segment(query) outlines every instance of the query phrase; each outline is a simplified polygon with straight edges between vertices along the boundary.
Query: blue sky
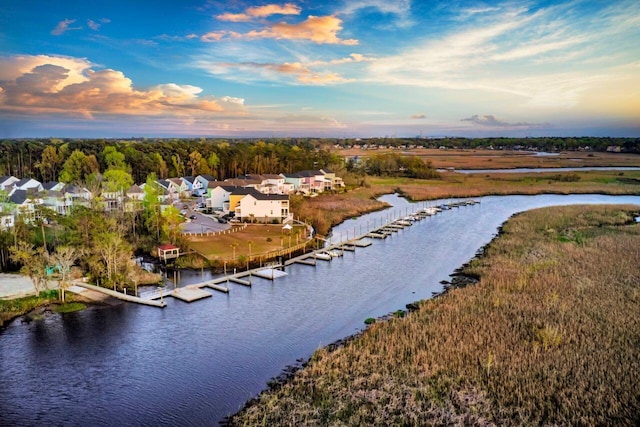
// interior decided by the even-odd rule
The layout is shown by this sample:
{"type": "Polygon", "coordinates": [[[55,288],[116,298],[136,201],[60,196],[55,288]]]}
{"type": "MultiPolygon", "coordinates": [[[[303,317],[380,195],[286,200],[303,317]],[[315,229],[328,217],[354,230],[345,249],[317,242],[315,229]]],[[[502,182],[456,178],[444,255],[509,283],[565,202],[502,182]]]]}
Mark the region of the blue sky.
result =
{"type": "Polygon", "coordinates": [[[640,136],[640,2],[636,0],[604,1],[508,1],[504,2],[380,0],[269,2],[247,1],[86,1],[4,0],[0,17],[0,137],[257,136],[312,136],[345,137],[394,136],[580,136],[585,135],[640,136]]]}

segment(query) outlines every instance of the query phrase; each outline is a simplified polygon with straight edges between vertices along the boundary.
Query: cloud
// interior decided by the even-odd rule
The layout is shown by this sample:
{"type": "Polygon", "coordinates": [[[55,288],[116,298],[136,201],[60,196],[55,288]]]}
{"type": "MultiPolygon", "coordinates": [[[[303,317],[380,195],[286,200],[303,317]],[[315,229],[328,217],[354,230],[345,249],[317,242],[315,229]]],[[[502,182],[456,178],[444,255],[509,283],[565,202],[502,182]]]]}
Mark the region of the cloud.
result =
{"type": "Polygon", "coordinates": [[[352,15],[367,9],[375,9],[381,13],[395,15],[396,17],[396,25],[400,27],[407,27],[414,24],[410,17],[411,5],[411,0],[398,0],[394,1],[380,0],[353,0],[345,2],[344,8],[340,12],[341,15],[352,15]]]}
{"type": "Polygon", "coordinates": [[[291,24],[284,22],[270,24],[265,28],[261,30],[253,30],[246,33],[239,33],[225,30],[209,32],[200,37],[203,42],[217,42],[228,39],[246,39],[250,40],[257,39],[298,40],[306,40],[321,44],[357,45],[359,40],[351,39],[341,39],[338,34],[342,29],[342,20],[334,16],[314,16],[310,15],[305,21],[295,24],[291,24]]]}
{"type": "Polygon", "coordinates": [[[212,67],[203,66],[215,75],[229,74],[231,70],[235,70],[231,73],[234,78],[238,78],[237,71],[249,73],[254,75],[258,74],[261,79],[277,80],[281,76],[286,75],[295,77],[296,81],[303,84],[316,85],[323,85],[333,83],[342,83],[348,81],[337,73],[329,72],[315,72],[306,65],[298,62],[277,64],[279,63],[264,63],[245,62],[241,63],[222,63],[216,64],[212,67]]]}
{"type": "Polygon", "coordinates": [[[132,81],[119,71],[111,69],[95,70],[87,59],[49,56],[27,57],[3,57],[0,63],[3,67],[0,83],[0,111],[28,114],[52,114],[81,116],[89,118],[102,114],[136,116],[209,115],[213,113],[242,113],[243,99],[229,97],[217,98],[201,96],[202,89],[196,86],[171,83],[161,84],[145,90],[134,88],[132,81]],[[4,71],[5,66],[11,71],[4,71]]]}
{"type": "Polygon", "coordinates": [[[243,13],[226,13],[216,16],[217,19],[221,21],[236,22],[248,22],[253,20],[256,18],[262,18],[277,14],[280,15],[299,15],[301,11],[300,7],[292,3],[288,3],[282,6],[274,4],[250,7],[243,13]]]}
{"type": "Polygon", "coordinates": [[[70,27],[70,25],[76,22],[76,19],[65,19],[65,20],[58,22],[58,23],[54,29],[50,32],[53,35],[58,36],[63,34],[68,31],[75,30],[79,30],[83,28],[81,27],[70,27]]]}
{"type": "Polygon", "coordinates": [[[87,26],[91,29],[95,31],[98,31],[102,25],[103,24],[112,22],[110,20],[106,18],[102,18],[97,22],[90,19],[87,20],[87,26]]]}
{"type": "Polygon", "coordinates": [[[415,114],[408,117],[411,119],[418,119],[418,120],[422,119],[426,119],[427,116],[424,114],[415,114]]]}
{"type": "Polygon", "coordinates": [[[625,21],[634,15],[640,19],[640,6],[626,2],[626,8],[611,10],[604,14],[610,23],[602,27],[602,21],[594,21],[591,15],[579,16],[569,5],[561,4],[533,9],[511,3],[502,3],[499,8],[484,8],[471,14],[469,10],[460,12],[467,17],[444,35],[429,38],[418,44],[387,57],[377,57],[362,76],[364,80],[390,84],[429,88],[453,89],[473,97],[472,102],[477,102],[481,97],[497,99],[535,108],[568,109],[580,104],[588,91],[603,84],[608,79],[619,79],[619,72],[612,68],[590,63],[593,58],[598,58],[604,64],[620,60],[608,58],[612,51],[621,52],[611,43],[628,46],[628,34],[620,33],[619,26],[623,15],[625,21]]]}
{"type": "Polygon", "coordinates": [[[477,115],[474,115],[470,117],[459,120],[465,122],[470,122],[477,125],[489,127],[500,127],[504,128],[521,127],[533,128],[548,127],[552,126],[548,123],[527,123],[525,122],[511,123],[501,120],[500,120],[493,115],[485,115],[481,116],[477,115]]]}

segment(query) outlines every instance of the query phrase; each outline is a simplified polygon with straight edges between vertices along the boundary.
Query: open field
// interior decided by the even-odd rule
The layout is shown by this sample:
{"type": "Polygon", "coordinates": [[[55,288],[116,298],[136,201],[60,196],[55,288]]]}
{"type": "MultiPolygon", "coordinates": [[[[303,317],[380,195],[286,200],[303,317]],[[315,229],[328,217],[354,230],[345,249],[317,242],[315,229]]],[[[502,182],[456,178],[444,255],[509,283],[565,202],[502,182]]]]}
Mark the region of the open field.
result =
{"type": "Polygon", "coordinates": [[[306,239],[306,227],[297,224],[290,232],[283,230],[282,225],[249,224],[245,229],[237,232],[212,236],[190,238],[190,248],[212,261],[215,260],[232,263],[242,261],[246,262],[250,254],[254,259],[266,253],[295,246],[299,243],[303,243],[306,239]]]}
{"type": "Polygon", "coordinates": [[[364,157],[391,152],[420,157],[431,162],[434,167],[439,168],[474,169],[536,168],[599,166],[640,166],[640,157],[636,154],[600,152],[582,152],[574,151],[557,153],[559,155],[544,156],[525,151],[453,149],[442,150],[436,149],[414,149],[401,151],[388,149],[380,150],[345,149],[339,151],[339,155],[351,157],[355,156],[364,157]]]}
{"type": "Polygon", "coordinates": [[[231,420],[231,425],[488,425],[637,425],[640,421],[640,293],[640,225],[632,221],[639,207],[601,206],[574,206],[541,209],[518,215],[506,223],[500,236],[487,247],[483,256],[467,265],[463,273],[480,279],[478,284],[451,291],[420,304],[419,309],[403,317],[373,324],[365,333],[337,349],[319,349],[303,370],[297,372],[287,383],[261,395],[255,402],[231,420]]]}

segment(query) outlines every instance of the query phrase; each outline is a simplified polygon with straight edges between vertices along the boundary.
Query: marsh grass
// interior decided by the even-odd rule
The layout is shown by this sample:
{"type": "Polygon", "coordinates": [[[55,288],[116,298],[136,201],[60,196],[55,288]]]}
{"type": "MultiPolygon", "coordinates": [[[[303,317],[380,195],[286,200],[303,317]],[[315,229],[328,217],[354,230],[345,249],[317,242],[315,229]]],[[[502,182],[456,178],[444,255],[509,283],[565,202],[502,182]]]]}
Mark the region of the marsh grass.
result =
{"type": "Polygon", "coordinates": [[[518,215],[504,224],[501,235],[486,248],[483,256],[472,261],[463,272],[481,279],[477,285],[453,290],[421,304],[419,309],[405,316],[371,324],[363,334],[338,349],[318,349],[305,369],[298,372],[287,384],[263,395],[231,421],[232,425],[436,425],[448,424],[565,425],[637,425],[640,420],[640,273],[640,224],[632,223],[638,207],[574,206],[539,209],[518,215]],[[558,238],[571,230],[582,235],[580,242],[558,238]]]}

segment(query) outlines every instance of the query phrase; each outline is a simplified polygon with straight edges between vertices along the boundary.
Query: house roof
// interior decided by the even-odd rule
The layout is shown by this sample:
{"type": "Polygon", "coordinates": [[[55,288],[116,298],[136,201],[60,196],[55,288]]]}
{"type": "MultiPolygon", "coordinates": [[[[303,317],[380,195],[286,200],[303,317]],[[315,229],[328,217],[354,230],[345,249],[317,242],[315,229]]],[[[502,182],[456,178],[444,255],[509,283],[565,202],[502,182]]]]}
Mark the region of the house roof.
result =
{"type": "Polygon", "coordinates": [[[44,190],[50,190],[59,185],[61,183],[56,181],[55,181],[51,181],[43,184],[42,183],[44,190]]]}
{"type": "Polygon", "coordinates": [[[162,180],[162,179],[157,181],[158,184],[165,189],[167,189],[169,186],[170,185],[168,180],[162,180]]]}
{"type": "Polygon", "coordinates": [[[194,183],[195,179],[195,177],[193,176],[184,176],[186,177],[182,177],[182,179],[192,184],[194,183]]]}
{"type": "Polygon", "coordinates": [[[8,200],[12,203],[20,205],[24,203],[27,199],[27,192],[26,190],[16,189],[11,195],[8,200]]]}
{"type": "Polygon", "coordinates": [[[65,187],[64,191],[65,193],[76,194],[85,193],[85,194],[89,192],[86,188],[78,186],[73,185],[69,185],[65,187]]]}
{"type": "Polygon", "coordinates": [[[211,185],[215,183],[209,183],[209,188],[221,188],[228,192],[232,192],[237,189],[242,187],[235,186],[233,185],[222,185],[218,183],[218,185],[211,185]]]}
{"type": "Polygon", "coordinates": [[[0,176],[0,185],[4,184],[13,178],[13,180],[17,180],[17,178],[12,176],[0,176]]]}
{"type": "Polygon", "coordinates": [[[312,177],[320,175],[324,175],[324,171],[323,173],[321,170],[306,170],[298,172],[299,176],[306,177],[312,177]]]}
{"type": "Polygon", "coordinates": [[[252,179],[248,179],[237,178],[233,179],[228,179],[224,181],[230,185],[234,185],[242,187],[254,185],[258,185],[262,183],[262,180],[252,179]]]}
{"type": "Polygon", "coordinates": [[[206,180],[207,181],[214,181],[216,180],[213,176],[205,174],[197,176],[200,177],[206,180]]]}
{"type": "Polygon", "coordinates": [[[158,249],[163,250],[171,250],[180,249],[178,248],[180,247],[169,244],[158,245],[158,249]]]}
{"type": "Polygon", "coordinates": [[[289,195],[268,195],[260,192],[252,188],[237,188],[230,194],[235,195],[250,195],[254,198],[258,200],[289,200],[289,195]]]}
{"type": "Polygon", "coordinates": [[[20,187],[26,184],[30,181],[31,181],[31,178],[23,178],[21,179],[15,183],[15,185],[16,187],[20,187]]]}
{"type": "Polygon", "coordinates": [[[183,182],[181,178],[169,178],[167,181],[171,182],[178,186],[182,186],[183,182]]]}
{"type": "Polygon", "coordinates": [[[126,191],[127,194],[131,194],[138,193],[136,194],[144,193],[143,189],[138,186],[139,185],[134,184],[126,191]]]}
{"type": "Polygon", "coordinates": [[[303,178],[303,176],[298,173],[286,173],[282,174],[285,178],[303,178]]]}

